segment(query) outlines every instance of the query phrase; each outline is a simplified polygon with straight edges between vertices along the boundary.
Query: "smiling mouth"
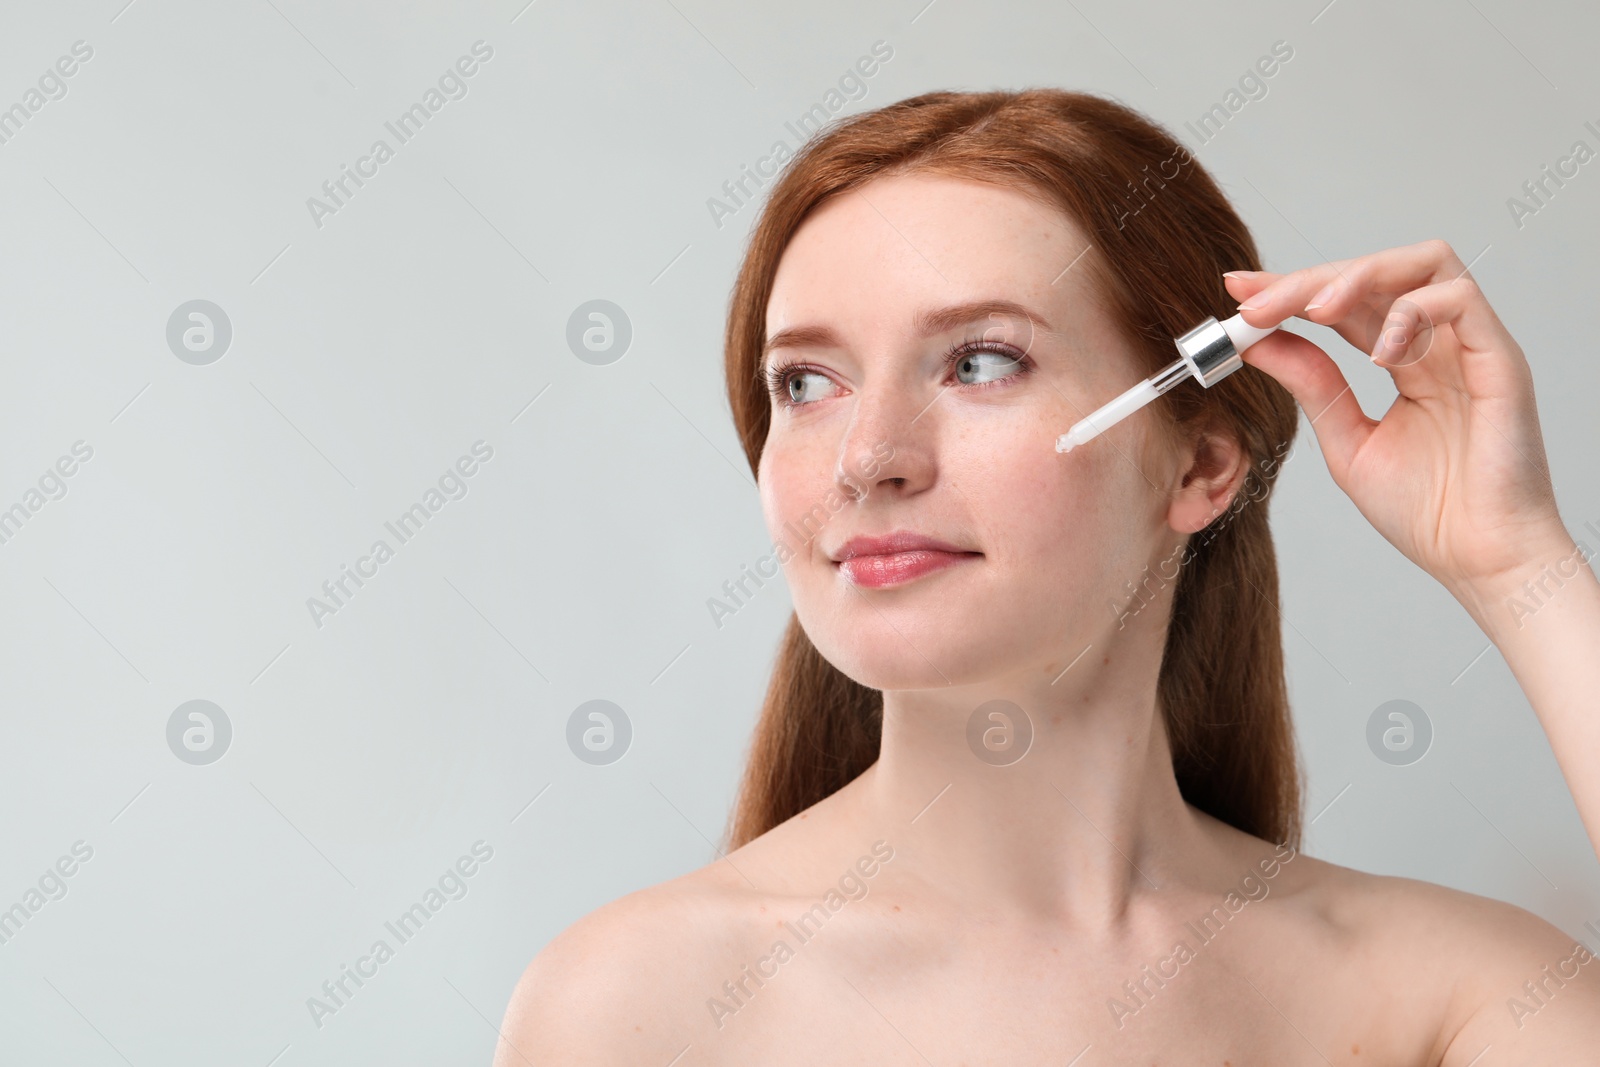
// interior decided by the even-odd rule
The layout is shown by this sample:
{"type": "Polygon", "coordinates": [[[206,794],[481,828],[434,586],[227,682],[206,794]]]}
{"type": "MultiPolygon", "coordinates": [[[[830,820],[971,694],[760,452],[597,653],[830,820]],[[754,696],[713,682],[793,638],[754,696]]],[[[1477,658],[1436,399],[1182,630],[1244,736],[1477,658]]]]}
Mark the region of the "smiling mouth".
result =
{"type": "Polygon", "coordinates": [[[839,571],[855,585],[872,588],[881,588],[906,584],[920,578],[981,557],[980,552],[958,552],[921,548],[898,552],[855,556],[835,563],[839,571]]]}

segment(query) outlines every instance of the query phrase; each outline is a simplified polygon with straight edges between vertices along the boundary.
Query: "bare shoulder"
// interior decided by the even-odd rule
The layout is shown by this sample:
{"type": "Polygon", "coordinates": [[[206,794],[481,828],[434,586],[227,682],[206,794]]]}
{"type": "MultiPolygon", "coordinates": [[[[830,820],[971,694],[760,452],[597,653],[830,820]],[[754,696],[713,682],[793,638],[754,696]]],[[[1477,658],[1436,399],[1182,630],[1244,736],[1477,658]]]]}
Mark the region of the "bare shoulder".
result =
{"type": "Polygon", "coordinates": [[[1366,975],[1375,1001],[1390,1008],[1397,1023],[1407,1018],[1428,1027],[1425,1061],[1445,1066],[1578,1063],[1600,1039],[1600,963],[1587,947],[1539,916],[1510,903],[1415,879],[1371,874],[1301,855],[1284,868],[1284,885],[1300,925],[1354,976],[1366,975]],[[1477,1059],[1492,1046],[1493,1058],[1477,1059]]]}
{"type": "Polygon", "coordinates": [[[577,1065],[668,1063],[683,1051],[698,1005],[726,977],[719,969],[736,957],[742,916],[759,912],[760,904],[722,860],[672,880],[632,892],[583,916],[550,941],[527,966],[508,1003],[493,1067],[519,1067],[556,1062],[577,1065]]]}
{"type": "Polygon", "coordinates": [[[694,1062],[707,1062],[714,1046],[725,1057],[733,1046],[726,1040],[716,1041],[731,1003],[740,1004],[739,991],[748,992],[751,962],[772,945],[775,928],[832,887],[840,869],[870,877],[875,864],[893,856],[873,846],[870,856],[847,855],[846,802],[852,789],[847,786],[721,858],[677,878],[630,893],[587,914],[549,942],[527,967],[509,1002],[493,1067],[520,1067],[551,1062],[580,1065],[671,1063],[695,1045],[694,1062]]]}
{"type": "Polygon", "coordinates": [[[1583,1063],[1600,1037],[1600,965],[1587,947],[1546,920],[1517,905],[1413,879],[1375,876],[1338,868],[1353,888],[1348,911],[1379,938],[1432,961],[1427,968],[1451,993],[1439,1033],[1441,1067],[1467,1067],[1492,1047],[1494,1064],[1583,1063]]]}

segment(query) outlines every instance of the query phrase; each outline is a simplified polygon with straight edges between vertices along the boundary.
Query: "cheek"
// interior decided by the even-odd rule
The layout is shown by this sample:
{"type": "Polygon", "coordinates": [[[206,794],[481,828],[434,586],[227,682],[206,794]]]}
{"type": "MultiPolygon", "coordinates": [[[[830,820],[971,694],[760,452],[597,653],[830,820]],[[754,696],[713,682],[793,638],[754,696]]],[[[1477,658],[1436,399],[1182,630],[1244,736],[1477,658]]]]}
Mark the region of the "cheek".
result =
{"type": "Polygon", "coordinates": [[[819,530],[818,523],[824,515],[832,516],[826,507],[832,483],[826,459],[799,441],[773,440],[764,448],[758,471],[758,482],[763,513],[769,534],[774,541],[785,540],[798,553],[804,550],[792,531],[805,524],[813,535],[819,530]]]}
{"type": "Polygon", "coordinates": [[[1113,448],[1084,449],[1067,454],[1055,453],[1052,436],[1044,434],[1013,443],[1009,450],[963,466],[960,488],[987,552],[1013,580],[1025,583],[1049,574],[1076,586],[1123,571],[1136,554],[1130,541],[1144,502],[1128,479],[1139,476],[1113,448]]]}

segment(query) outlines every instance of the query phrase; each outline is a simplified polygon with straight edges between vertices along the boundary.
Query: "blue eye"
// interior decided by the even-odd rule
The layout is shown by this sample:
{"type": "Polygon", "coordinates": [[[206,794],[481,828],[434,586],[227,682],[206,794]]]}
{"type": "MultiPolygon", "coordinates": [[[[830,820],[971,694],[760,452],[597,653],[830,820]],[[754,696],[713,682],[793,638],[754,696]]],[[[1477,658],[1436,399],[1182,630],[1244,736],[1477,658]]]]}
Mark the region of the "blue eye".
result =
{"type": "Polygon", "coordinates": [[[962,373],[977,374],[987,373],[993,376],[980,381],[960,380],[963,385],[986,385],[1025,370],[1022,360],[1007,347],[991,342],[972,341],[956,345],[946,354],[945,362],[954,366],[959,381],[962,373]]]}
{"type": "MultiPolygon", "coordinates": [[[[803,391],[808,378],[817,380],[810,390],[815,394],[820,389],[824,389],[830,381],[827,376],[819,372],[797,368],[794,373],[785,376],[783,380],[785,399],[792,404],[799,404],[809,402],[807,397],[796,395],[797,391],[803,391]]],[[[808,399],[819,399],[814,395],[808,399]]]]}
{"type": "MultiPolygon", "coordinates": [[[[1006,345],[986,340],[970,340],[956,343],[944,354],[943,363],[954,370],[957,380],[955,384],[971,389],[978,389],[998,384],[1027,372],[1030,368],[1028,358],[1006,345]],[[970,380],[967,376],[977,376],[977,380],[970,380]]],[[[831,378],[818,368],[802,363],[783,362],[770,367],[764,374],[769,394],[782,407],[793,408],[805,405],[822,397],[795,395],[803,391],[806,378],[820,379],[820,383],[811,390],[812,394],[832,383],[831,378]]]]}
{"type": "Polygon", "coordinates": [[[822,383],[830,383],[830,379],[820,371],[799,363],[781,363],[769,368],[765,374],[768,390],[775,401],[785,407],[796,407],[811,401],[795,395],[797,386],[803,387],[803,383],[806,378],[820,379],[822,383]]]}

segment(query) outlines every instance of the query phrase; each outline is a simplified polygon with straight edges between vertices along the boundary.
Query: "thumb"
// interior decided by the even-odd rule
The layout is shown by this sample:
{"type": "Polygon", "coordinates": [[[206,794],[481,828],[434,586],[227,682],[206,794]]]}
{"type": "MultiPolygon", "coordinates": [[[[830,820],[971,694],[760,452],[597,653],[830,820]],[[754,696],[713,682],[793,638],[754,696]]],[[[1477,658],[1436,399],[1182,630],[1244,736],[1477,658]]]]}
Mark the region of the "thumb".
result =
{"type": "Polygon", "coordinates": [[[1287,389],[1306,413],[1332,475],[1341,486],[1355,454],[1378,423],[1366,416],[1342,371],[1323,349],[1299,335],[1279,330],[1249,347],[1241,356],[1242,361],[1267,373],[1287,389]]]}

